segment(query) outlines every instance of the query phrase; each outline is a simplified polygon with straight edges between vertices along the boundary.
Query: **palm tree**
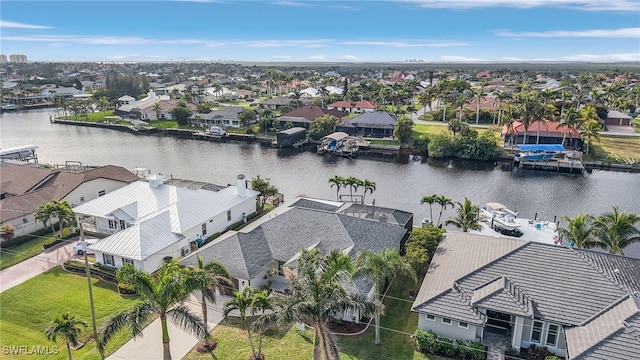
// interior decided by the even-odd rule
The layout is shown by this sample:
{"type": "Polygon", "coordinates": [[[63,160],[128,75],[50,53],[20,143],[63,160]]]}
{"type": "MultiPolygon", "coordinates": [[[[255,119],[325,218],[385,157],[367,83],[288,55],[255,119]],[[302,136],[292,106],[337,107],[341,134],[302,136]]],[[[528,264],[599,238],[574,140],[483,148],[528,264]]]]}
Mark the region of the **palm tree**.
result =
{"type": "Polygon", "coordinates": [[[595,246],[607,250],[612,254],[624,255],[623,249],[633,243],[640,242],[640,230],[636,224],[640,223],[640,215],[632,213],[621,212],[617,206],[613,206],[613,211],[598,216],[592,223],[594,235],[596,239],[595,246]]]}
{"type": "MultiPolygon", "coordinates": [[[[376,311],[376,305],[361,295],[351,295],[347,289],[353,270],[351,257],[336,250],[323,256],[317,249],[311,251],[303,249],[300,254],[297,265],[297,275],[285,268],[286,274],[291,286],[291,291],[287,295],[274,292],[270,295],[273,311],[258,318],[254,324],[254,329],[264,329],[273,325],[285,326],[295,322],[301,322],[313,327],[319,342],[318,347],[322,359],[327,360],[339,359],[339,349],[337,341],[330,329],[329,324],[335,320],[337,314],[343,314],[348,313],[360,316],[369,316],[376,311]]],[[[314,337],[314,352],[316,346],[314,337]]]]}
{"type": "Polygon", "coordinates": [[[561,220],[567,222],[567,228],[558,228],[558,232],[562,237],[566,237],[569,241],[574,243],[576,247],[583,248],[590,248],[596,245],[593,236],[593,229],[590,223],[594,220],[592,215],[578,213],[574,218],[570,218],[567,216],[562,216],[561,220]]]}
{"type": "Polygon", "coordinates": [[[74,214],[72,210],[71,206],[68,201],[63,201],[53,200],[52,203],[55,209],[55,214],[58,219],[60,230],[60,239],[64,238],[63,237],[63,229],[66,224],[71,224],[74,219],[74,214]]]}
{"type": "Polygon", "coordinates": [[[54,224],[52,220],[55,216],[57,210],[55,206],[50,202],[48,202],[38,207],[38,209],[34,216],[36,221],[41,221],[46,228],[48,223],[51,227],[53,235],[55,232],[54,224]]]}
{"type": "Polygon", "coordinates": [[[567,132],[569,132],[576,127],[578,123],[579,115],[577,111],[572,108],[568,108],[566,112],[561,117],[558,127],[565,127],[565,131],[563,133],[563,137],[562,144],[564,147],[567,132]]]}
{"type": "Polygon", "coordinates": [[[482,230],[482,226],[480,225],[479,206],[472,204],[470,200],[465,197],[464,203],[456,202],[457,210],[457,216],[451,218],[444,223],[447,225],[453,225],[458,228],[463,230],[463,232],[467,232],[470,230],[482,230]]]}
{"type": "Polygon", "coordinates": [[[338,175],[336,175],[328,180],[331,185],[331,187],[336,187],[336,198],[338,202],[339,200],[339,192],[341,188],[345,185],[345,178],[342,177],[338,175]]]}
{"type": "Polygon", "coordinates": [[[438,221],[436,226],[440,226],[441,222],[441,217],[444,210],[449,206],[454,207],[454,204],[451,199],[448,198],[443,195],[440,195],[436,196],[435,202],[439,204],[441,207],[439,214],[438,221]]]}
{"type": "Polygon", "coordinates": [[[199,338],[208,340],[209,336],[206,324],[183,303],[197,287],[197,281],[190,281],[185,273],[181,271],[176,262],[165,264],[153,274],[137,269],[131,265],[126,265],[117,271],[116,276],[119,282],[129,284],[141,297],[141,301],[132,308],[110,317],[102,326],[99,332],[97,341],[98,348],[102,351],[111,338],[119,331],[126,328],[130,330],[134,338],[141,335],[143,329],[142,324],[156,315],[160,317],[162,332],[163,354],[163,360],[171,360],[170,341],[167,325],[168,318],[185,331],[191,333],[199,338]]]}
{"type": "Polygon", "coordinates": [[[262,340],[262,332],[259,332],[258,349],[255,348],[252,336],[252,327],[249,323],[247,313],[249,309],[254,317],[259,310],[264,315],[265,310],[270,308],[267,290],[261,290],[245,287],[242,292],[236,290],[233,295],[233,299],[225,303],[223,311],[224,316],[228,316],[231,311],[237,310],[247,331],[252,354],[254,360],[261,360],[262,358],[261,350],[262,340]]]}
{"type": "Polygon", "coordinates": [[[353,191],[357,191],[357,190],[362,184],[362,180],[359,179],[355,177],[352,176],[345,179],[344,180],[343,186],[349,186],[350,192],[350,196],[352,202],[353,200],[353,191]]]}
{"type": "Polygon", "coordinates": [[[152,108],[156,113],[156,120],[159,121],[160,119],[160,113],[162,109],[162,104],[161,106],[160,102],[155,102],[152,107],[152,108]]]}
{"type": "Polygon", "coordinates": [[[591,145],[594,140],[599,141],[600,139],[600,131],[602,130],[602,126],[598,122],[591,120],[581,129],[580,134],[583,140],[583,141],[587,143],[587,149],[586,153],[589,154],[589,152],[591,145]]]}
{"type": "Polygon", "coordinates": [[[366,194],[368,191],[371,195],[376,189],[376,183],[370,180],[365,178],[362,182],[363,190],[364,188],[363,197],[363,204],[365,201],[364,202],[366,194]]]}
{"type": "Polygon", "coordinates": [[[404,275],[410,277],[414,282],[417,282],[417,277],[415,271],[409,262],[403,260],[397,249],[387,248],[380,253],[376,253],[366,249],[359,251],[356,260],[356,269],[353,276],[356,278],[364,276],[370,278],[373,282],[374,301],[378,306],[378,311],[375,312],[375,344],[380,344],[380,315],[383,315],[383,308],[381,298],[381,294],[387,285],[390,286],[392,281],[399,275],[404,275]]]}
{"type": "Polygon", "coordinates": [[[425,203],[429,204],[429,209],[431,224],[433,224],[432,204],[436,203],[438,196],[437,194],[433,194],[431,195],[423,196],[420,202],[421,204],[425,204],[425,203]]]}
{"type": "Polygon", "coordinates": [[[76,347],[79,343],[78,339],[81,331],[80,325],[81,326],[86,328],[87,324],[83,321],[78,319],[74,316],[70,316],[67,312],[60,317],[56,317],[45,330],[45,334],[48,339],[55,342],[57,337],[61,336],[65,339],[68,352],[68,356],[69,360],[72,360],[71,344],[76,347]]]}
{"type": "Polygon", "coordinates": [[[191,269],[188,273],[189,279],[197,284],[196,288],[201,292],[201,299],[202,319],[205,325],[208,318],[207,304],[207,300],[216,303],[216,290],[223,294],[228,289],[233,289],[234,285],[231,280],[231,276],[226,268],[221,262],[213,261],[203,264],[203,260],[201,256],[197,255],[198,264],[198,268],[191,269]]]}

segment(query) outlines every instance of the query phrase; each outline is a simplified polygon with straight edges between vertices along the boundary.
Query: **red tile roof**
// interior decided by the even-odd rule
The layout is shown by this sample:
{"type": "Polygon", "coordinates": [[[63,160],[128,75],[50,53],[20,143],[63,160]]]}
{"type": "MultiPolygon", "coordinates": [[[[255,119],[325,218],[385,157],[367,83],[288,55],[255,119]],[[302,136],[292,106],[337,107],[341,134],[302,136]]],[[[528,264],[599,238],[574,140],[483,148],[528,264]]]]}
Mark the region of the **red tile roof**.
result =
{"type": "MultiPolygon", "coordinates": [[[[564,133],[571,134],[574,136],[578,137],[580,132],[575,129],[564,127],[559,127],[560,123],[546,120],[537,120],[530,124],[527,130],[527,134],[530,134],[534,132],[538,132],[538,130],[546,136],[564,136],[564,133]]],[[[523,123],[519,121],[514,121],[513,126],[514,130],[514,134],[524,133],[525,131],[523,123]]],[[[502,134],[508,133],[507,125],[503,125],[502,134]]]]}

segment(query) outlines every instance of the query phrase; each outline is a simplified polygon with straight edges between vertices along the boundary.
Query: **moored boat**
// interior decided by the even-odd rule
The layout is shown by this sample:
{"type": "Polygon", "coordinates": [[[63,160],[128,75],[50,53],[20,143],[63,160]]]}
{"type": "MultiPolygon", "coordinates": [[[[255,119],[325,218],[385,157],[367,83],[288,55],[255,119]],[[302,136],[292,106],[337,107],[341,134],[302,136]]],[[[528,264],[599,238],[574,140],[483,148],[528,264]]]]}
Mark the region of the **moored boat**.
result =
{"type": "Polygon", "coordinates": [[[486,204],[481,207],[481,217],[485,220],[491,223],[492,228],[498,227],[499,228],[510,231],[517,230],[522,224],[517,220],[518,212],[510,210],[500,203],[491,202],[486,204]]]}

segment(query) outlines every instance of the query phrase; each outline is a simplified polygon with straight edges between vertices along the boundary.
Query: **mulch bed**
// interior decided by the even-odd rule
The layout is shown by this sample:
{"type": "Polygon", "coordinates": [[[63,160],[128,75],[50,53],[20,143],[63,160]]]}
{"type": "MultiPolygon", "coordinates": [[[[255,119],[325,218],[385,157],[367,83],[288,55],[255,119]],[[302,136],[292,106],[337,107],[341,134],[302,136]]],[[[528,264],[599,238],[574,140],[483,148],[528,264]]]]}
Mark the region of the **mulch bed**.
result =
{"type": "Polygon", "coordinates": [[[353,323],[344,321],[342,322],[333,322],[329,324],[329,327],[332,332],[339,334],[351,334],[360,332],[364,330],[367,326],[368,320],[364,319],[357,323],[353,323]]]}

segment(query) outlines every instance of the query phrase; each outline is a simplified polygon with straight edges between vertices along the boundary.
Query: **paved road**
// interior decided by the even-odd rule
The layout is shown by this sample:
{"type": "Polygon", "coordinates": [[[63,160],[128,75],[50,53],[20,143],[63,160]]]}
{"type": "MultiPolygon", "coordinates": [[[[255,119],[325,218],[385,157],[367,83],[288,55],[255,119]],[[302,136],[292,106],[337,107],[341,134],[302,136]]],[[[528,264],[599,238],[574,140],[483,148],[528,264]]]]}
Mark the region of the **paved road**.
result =
{"type": "MultiPolygon", "coordinates": [[[[162,336],[160,320],[156,319],[141,332],[143,336],[130,340],[119,349],[107,358],[107,360],[153,360],[162,359],[163,355],[162,336]]],[[[168,329],[170,340],[170,348],[173,359],[181,359],[195,347],[199,341],[196,337],[187,333],[179,328],[170,321],[168,321],[168,329]]],[[[217,295],[217,305],[208,304],[208,317],[207,325],[210,330],[222,321],[222,308],[223,304],[231,299],[231,297],[217,295]]],[[[193,313],[201,315],[201,307],[198,299],[193,294],[186,303],[193,313]]]]}
{"type": "Polygon", "coordinates": [[[0,293],[38,275],[48,270],[65,262],[73,257],[73,248],[78,238],[74,238],[46,250],[42,253],[36,256],[21,262],[15,265],[0,271],[0,293]]]}

